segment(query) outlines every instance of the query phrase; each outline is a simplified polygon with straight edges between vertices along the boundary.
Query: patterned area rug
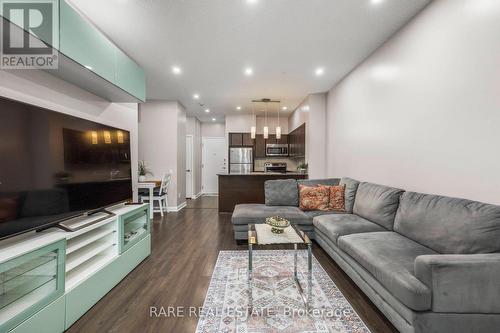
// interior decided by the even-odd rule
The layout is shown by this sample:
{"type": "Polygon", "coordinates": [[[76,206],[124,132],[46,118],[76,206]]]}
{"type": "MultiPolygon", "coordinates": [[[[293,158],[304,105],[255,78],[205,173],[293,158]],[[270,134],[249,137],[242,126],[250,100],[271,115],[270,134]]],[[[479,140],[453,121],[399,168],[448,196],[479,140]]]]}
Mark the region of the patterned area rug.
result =
{"type": "MultiPolygon", "coordinates": [[[[339,333],[364,333],[369,331],[365,325],[316,259],[313,256],[312,296],[307,309],[293,279],[294,251],[277,250],[273,251],[254,251],[252,293],[253,307],[249,308],[249,300],[247,271],[248,265],[248,251],[220,251],[197,327],[196,333],[232,332],[239,333],[276,333],[280,332],[295,333],[303,332],[314,333],[334,332],[339,333]]],[[[307,295],[307,252],[300,249],[298,261],[298,277],[302,287],[307,295]]]]}

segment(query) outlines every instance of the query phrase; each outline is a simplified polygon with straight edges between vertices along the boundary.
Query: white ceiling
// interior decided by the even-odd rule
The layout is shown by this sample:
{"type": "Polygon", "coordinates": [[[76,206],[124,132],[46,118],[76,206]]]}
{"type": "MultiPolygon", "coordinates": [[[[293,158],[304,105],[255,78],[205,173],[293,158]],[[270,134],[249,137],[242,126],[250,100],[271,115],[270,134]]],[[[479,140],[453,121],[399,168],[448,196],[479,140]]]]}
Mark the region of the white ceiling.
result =
{"type": "Polygon", "coordinates": [[[225,114],[251,113],[251,100],[265,98],[280,99],[290,112],[309,94],[328,90],[420,11],[431,0],[257,0],[253,5],[244,0],[71,0],[92,22],[145,69],[147,78],[147,99],[177,99],[186,106],[189,115],[197,116],[201,121],[210,121],[214,116],[219,121],[223,120],[225,114]],[[254,68],[254,76],[248,77],[242,73],[247,66],[254,68]],[[323,76],[317,78],[314,74],[316,67],[323,67],[325,71],[323,76]],[[182,75],[173,75],[172,66],[182,67],[182,75]],[[212,111],[208,115],[198,103],[203,103],[212,111]],[[192,100],[193,93],[200,94],[200,101],[192,100]],[[243,111],[236,111],[236,105],[242,105],[243,111]]]}

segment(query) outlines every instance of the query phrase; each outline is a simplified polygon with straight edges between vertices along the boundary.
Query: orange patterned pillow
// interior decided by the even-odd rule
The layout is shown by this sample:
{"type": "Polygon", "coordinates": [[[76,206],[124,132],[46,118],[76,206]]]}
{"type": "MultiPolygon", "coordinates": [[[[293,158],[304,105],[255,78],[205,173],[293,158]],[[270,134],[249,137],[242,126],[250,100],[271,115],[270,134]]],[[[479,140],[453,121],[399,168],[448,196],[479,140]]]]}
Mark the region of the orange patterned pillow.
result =
{"type": "Polygon", "coordinates": [[[330,210],[345,212],[345,184],[343,185],[333,186],[329,186],[329,206],[330,210]]]}
{"type": "Polygon", "coordinates": [[[320,186],[314,187],[302,185],[299,185],[299,191],[300,209],[305,211],[312,210],[322,210],[324,211],[329,210],[329,204],[330,192],[329,187],[325,186],[320,186]]]}

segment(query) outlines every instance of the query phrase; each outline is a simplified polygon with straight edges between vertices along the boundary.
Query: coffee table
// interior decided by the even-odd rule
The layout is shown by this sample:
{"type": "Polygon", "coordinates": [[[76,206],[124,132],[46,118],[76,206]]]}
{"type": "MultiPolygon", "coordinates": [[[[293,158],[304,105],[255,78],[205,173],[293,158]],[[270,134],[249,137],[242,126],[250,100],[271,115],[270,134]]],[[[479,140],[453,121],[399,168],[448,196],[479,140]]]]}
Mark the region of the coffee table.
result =
{"type": "Polygon", "coordinates": [[[259,225],[259,231],[257,232],[255,224],[249,224],[248,239],[249,252],[248,259],[248,280],[249,304],[250,310],[253,306],[252,286],[253,262],[253,247],[260,245],[274,246],[293,245],[294,251],[294,280],[300,295],[307,310],[308,309],[312,290],[312,243],[307,234],[292,225],[286,229],[286,235],[274,234],[271,232],[271,228],[264,228],[263,226],[268,227],[266,224],[259,225]],[[305,245],[307,248],[307,266],[308,273],[307,280],[307,296],[306,296],[298,278],[297,267],[297,253],[299,245],[305,245]],[[262,241],[259,241],[259,234],[261,237],[262,241]],[[266,235],[261,233],[271,233],[266,235]]]}

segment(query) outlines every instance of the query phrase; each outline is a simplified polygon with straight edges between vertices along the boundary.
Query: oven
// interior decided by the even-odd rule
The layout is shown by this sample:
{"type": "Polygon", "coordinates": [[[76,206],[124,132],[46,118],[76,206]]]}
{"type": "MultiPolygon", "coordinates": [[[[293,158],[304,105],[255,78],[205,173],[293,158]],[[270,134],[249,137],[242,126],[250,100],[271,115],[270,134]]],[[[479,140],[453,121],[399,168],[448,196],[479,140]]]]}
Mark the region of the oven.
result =
{"type": "Polygon", "coordinates": [[[288,150],[288,144],[267,144],[266,147],[266,156],[272,157],[281,156],[287,157],[289,155],[288,150]]]}
{"type": "Polygon", "coordinates": [[[264,164],[264,168],[265,172],[269,173],[273,172],[274,173],[286,173],[287,171],[287,164],[283,162],[267,162],[264,164]]]}

